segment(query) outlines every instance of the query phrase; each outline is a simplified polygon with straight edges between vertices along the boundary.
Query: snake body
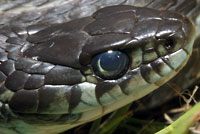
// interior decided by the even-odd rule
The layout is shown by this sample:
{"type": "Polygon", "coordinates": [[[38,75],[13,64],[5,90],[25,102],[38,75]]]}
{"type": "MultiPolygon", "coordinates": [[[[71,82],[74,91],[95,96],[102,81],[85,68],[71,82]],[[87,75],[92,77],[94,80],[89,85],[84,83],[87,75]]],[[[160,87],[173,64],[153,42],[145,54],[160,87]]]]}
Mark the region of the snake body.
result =
{"type": "MultiPolygon", "coordinates": [[[[20,5],[3,11],[0,33],[0,39],[1,43],[0,50],[0,81],[1,85],[0,92],[0,128],[2,134],[55,134],[98,118],[146,95],[164,84],[178,73],[186,64],[192,54],[194,41],[197,37],[194,22],[198,15],[195,10],[199,9],[199,6],[193,3],[199,1],[192,1],[190,6],[183,6],[185,1],[179,1],[174,4],[171,0],[166,7],[164,1],[154,1],[144,2],[144,7],[135,7],[137,2],[133,0],[122,4],[130,4],[113,6],[106,4],[101,8],[89,16],[85,14],[77,18],[67,21],[59,16],[60,14],[69,13],[70,9],[59,14],[57,20],[49,14],[47,21],[40,15],[47,11],[43,9],[43,4],[39,5],[41,12],[32,12],[20,5]],[[111,51],[117,51],[125,53],[127,55],[129,62],[127,69],[118,76],[107,78],[97,74],[92,63],[95,56],[111,51]],[[25,17],[22,23],[18,23],[14,20],[25,17]],[[180,12],[166,11],[166,9],[180,12]],[[13,14],[14,11],[19,11],[19,13],[13,14]],[[186,18],[187,14],[191,19],[186,18]],[[136,3],[131,5],[132,1],[136,3]],[[51,21],[52,18],[56,20],[51,21]],[[30,13],[24,13],[25,11],[30,13]]],[[[46,6],[50,9],[52,5],[47,2],[46,6]]],[[[27,2],[21,5],[31,4],[27,2]]],[[[63,9],[67,7],[64,3],[63,9]]],[[[53,1],[55,5],[58,1],[53,1]]],[[[100,70],[100,73],[106,70],[100,70]]],[[[111,65],[114,63],[106,63],[111,65]]],[[[60,2],[66,3],[61,0],[60,2]]],[[[69,17],[69,14],[65,16],[69,17]]]]}

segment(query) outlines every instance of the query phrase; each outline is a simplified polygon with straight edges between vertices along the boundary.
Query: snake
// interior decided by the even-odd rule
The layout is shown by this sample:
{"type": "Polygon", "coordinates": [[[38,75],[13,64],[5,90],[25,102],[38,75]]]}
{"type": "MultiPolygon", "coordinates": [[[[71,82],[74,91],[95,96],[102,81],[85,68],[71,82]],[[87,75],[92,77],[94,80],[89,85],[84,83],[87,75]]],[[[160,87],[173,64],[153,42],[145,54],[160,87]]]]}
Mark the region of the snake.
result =
{"type": "MultiPolygon", "coordinates": [[[[16,0],[12,1],[1,1],[0,4],[0,112],[0,134],[55,134],[60,133],[82,124],[92,121],[121,107],[139,99],[149,94],[162,86],[177,75],[186,66],[188,71],[194,68],[189,64],[193,58],[194,51],[199,48],[198,44],[199,34],[199,22],[200,0],[194,0],[120,0],[116,1],[96,0],[92,1],[86,0],[34,0],[30,1],[24,0],[16,0]]],[[[184,71],[182,79],[188,77],[188,73],[184,71]]],[[[195,78],[200,76],[198,71],[195,78]]]]}

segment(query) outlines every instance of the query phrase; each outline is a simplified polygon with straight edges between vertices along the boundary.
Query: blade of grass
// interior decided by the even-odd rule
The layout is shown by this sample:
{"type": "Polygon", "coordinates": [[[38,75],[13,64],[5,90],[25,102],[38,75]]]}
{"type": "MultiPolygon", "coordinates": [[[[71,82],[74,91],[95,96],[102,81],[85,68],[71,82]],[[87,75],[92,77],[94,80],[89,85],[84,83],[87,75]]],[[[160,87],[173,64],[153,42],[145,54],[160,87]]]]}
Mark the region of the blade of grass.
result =
{"type": "Polygon", "coordinates": [[[102,123],[102,125],[100,125],[98,129],[92,133],[99,134],[112,134],[114,131],[118,126],[122,120],[126,118],[126,117],[132,113],[133,112],[128,112],[129,108],[130,108],[131,104],[130,104],[126,106],[121,108],[115,112],[113,116],[112,116],[102,123]]]}
{"type": "Polygon", "coordinates": [[[200,103],[197,104],[191,109],[183,115],[173,123],[167,127],[156,133],[157,134],[187,134],[189,133],[189,129],[194,123],[200,119],[200,103]]]}
{"type": "Polygon", "coordinates": [[[89,132],[89,134],[93,134],[94,130],[95,132],[96,130],[100,125],[102,118],[100,118],[98,119],[93,122],[89,132]]]}

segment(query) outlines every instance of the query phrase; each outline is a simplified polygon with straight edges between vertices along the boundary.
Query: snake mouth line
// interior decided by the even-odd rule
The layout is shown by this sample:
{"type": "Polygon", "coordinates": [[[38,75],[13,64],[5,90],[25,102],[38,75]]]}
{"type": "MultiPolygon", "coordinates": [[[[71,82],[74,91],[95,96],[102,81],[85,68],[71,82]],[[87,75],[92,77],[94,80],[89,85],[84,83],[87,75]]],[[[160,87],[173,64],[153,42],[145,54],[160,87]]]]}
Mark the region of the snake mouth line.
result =
{"type": "MultiPolygon", "coordinates": [[[[143,81],[144,79],[146,83],[151,84],[157,84],[155,85],[160,86],[164,83],[163,80],[166,81],[177,73],[186,63],[189,58],[190,52],[183,48],[181,48],[178,50],[174,52],[170,53],[166,53],[166,54],[159,57],[152,57],[154,58],[150,60],[152,61],[144,62],[143,63],[144,58],[144,54],[141,48],[136,48],[135,50],[129,53],[130,58],[131,62],[131,66],[127,73],[122,79],[127,79],[126,77],[132,76],[130,74],[134,75],[128,79],[138,79],[135,77],[142,77],[143,81]],[[136,72],[139,71],[141,75],[141,76],[137,74],[137,75],[134,74],[135,70],[136,72]],[[160,81],[162,82],[157,82],[160,81]]],[[[127,92],[123,90],[125,93],[127,92]]],[[[158,51],[154,52],[155,53],[158,51]]]]}
{"type": "MultiPolygon", "coordinates": [[[[141,69],[141,73],[143,77],[146,81],[147,82],[151,84],[152,83],[156,83],[154,82],[158,81],[164,77],[167,77],[167,75],[173,75],[177,73],[185,64],[188,59],[189,55],[188,54],[184,49],[181,49],[173,53],[169,54],[165,56],[160,57],[148,64],[144,65],[142,65],[141,69]]],[[[160,83],[159,85],[161,85],[160,83]]]]}

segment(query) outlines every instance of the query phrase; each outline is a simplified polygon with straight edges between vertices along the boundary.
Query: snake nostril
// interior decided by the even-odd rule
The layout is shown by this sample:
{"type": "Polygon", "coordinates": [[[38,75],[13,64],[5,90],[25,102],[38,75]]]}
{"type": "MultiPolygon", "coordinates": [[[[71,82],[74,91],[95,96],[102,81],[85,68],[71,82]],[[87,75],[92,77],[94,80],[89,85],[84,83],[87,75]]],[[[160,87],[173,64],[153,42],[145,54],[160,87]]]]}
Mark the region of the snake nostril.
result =
{"type": "Polygon", "coordinates": [[[165,40],[164,45],[167,50],[170,50],[174,48],[176,43],[174,39],[170,38],[169,38],[165,40]]]}

